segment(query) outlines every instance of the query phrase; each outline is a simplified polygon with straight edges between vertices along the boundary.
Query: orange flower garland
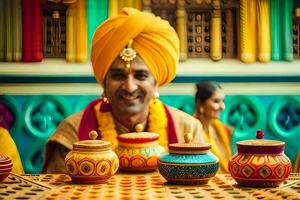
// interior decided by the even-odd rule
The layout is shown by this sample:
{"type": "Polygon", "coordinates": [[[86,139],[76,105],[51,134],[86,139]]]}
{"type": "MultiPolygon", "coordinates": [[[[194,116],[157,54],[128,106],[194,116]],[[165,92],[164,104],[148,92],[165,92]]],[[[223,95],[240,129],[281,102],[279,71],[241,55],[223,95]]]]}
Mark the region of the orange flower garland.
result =
{"type": "MultiPolygon", "coordinates": [[[[146,131],[151,132],[158,133],[160,137],[159,138],[159,144],[163,146],[166,149],[168,149],[168,130],[167,132],[168,124],[168,120],[166,112],[164,106],[162,102],[156,99],[157,100],[151,100],[149,106],[148,126],[148,130],[146,131]]],[[[114,150],[118,145],[116,128],[114,120],[112,115],[111,112],[102,112],[100,109],[103,102],[101,101],[95,105],[94,108],[96,115],[96,116],[98,123],[98,130],[100,131],[102,140],[109,141],[112,143],[112,149],[114,150]]]]}

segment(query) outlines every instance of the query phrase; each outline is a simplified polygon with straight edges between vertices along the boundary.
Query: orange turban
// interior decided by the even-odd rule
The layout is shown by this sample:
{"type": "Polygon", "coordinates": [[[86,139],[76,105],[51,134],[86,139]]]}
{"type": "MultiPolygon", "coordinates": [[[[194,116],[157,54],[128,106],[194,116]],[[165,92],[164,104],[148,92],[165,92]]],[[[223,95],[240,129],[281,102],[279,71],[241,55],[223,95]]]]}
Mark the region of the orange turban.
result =
{"type": "Polygon", "coordinates": [[[92,41],[91,60],[96,79],[101,85],[108,70],[113,62],[119,55],[122,49],[127,46],[128,42],[133,38],[133,42],[132,46],[140,57],[141,57],[152,73],[158,84],[161,85],[168,83],[175,77],[177,64],[179,59],[179,40],[177,34],[174,29],[170,26],[169,22],[158,17],[156,17],[152,14],[144,12],[131,8],[123,8],[118,16],[107,20],[97,28],[92,41]]]}

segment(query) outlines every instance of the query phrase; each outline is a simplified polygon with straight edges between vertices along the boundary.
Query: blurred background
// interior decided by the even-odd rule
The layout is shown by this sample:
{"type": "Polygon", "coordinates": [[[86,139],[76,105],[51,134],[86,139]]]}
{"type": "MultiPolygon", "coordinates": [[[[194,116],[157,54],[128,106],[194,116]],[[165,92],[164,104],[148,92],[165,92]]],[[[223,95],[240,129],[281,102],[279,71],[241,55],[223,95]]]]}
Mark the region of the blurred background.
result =
{"type": "Polygon", "coordinates": [[[247,139],[255,139],[256,129],[263,129],[266,138],[286,141],[286,154],[294,163],[300,148],[300,87],[300,7],[299,0],[255,0],[251,1],[235,0],[95,0],[0,0],[0,121],[9,115],[14,120],[8,129],[18,148],[26,173],[40,173],[42,164],[45,143],[62,119],[84,108],[90,100],[101,96],[102,90],[94,78],[89,58],[92,37],[97,26],[109,17],[115,16],[122,7],[128,6],[154,13],[169,21],[180,37],[180,61],[176,78],[168,85],[160,88],[161,100],[192,115],[195,109],[195,84],[202,80],[213,80],[221,83],[226,95],[226,109],[222,112],[221,121],[236,128],[230,145],[235,153],[235,141],[247,139]]]}

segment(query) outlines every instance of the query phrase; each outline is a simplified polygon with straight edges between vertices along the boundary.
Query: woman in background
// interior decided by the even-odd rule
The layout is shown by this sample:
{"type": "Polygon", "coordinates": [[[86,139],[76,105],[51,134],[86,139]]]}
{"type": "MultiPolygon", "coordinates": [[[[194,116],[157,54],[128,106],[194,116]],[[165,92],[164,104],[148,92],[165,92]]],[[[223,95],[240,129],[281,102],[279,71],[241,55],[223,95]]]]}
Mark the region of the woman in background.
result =
{"type": "Polygon", "coordinates": [[[228,162],[231,157],[231,137],[233,133],[233,128],[229,127],[224,124],[219,120],[220,114],[225,108],[224,99],[225,95],[221,87],[218,83],[211,81],[206,80],[201,82],[197,84],[197,91],[195,97],[196,106],[196,110],[194,116],[202,122],[203,128],[203,134],[205,139],[207,143],[211,144],[211,151],[219,158],[220,164],[219,172],[224,173],[228,172],[227,166],[228,162]]]}

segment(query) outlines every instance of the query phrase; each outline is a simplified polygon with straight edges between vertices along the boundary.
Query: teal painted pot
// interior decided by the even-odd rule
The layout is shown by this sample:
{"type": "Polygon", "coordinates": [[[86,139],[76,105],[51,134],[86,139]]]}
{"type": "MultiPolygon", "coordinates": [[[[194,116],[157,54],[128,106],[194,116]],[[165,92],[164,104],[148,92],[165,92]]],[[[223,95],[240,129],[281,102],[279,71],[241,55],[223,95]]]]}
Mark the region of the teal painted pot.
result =
{"type": "Polygon", "coordinates": [[[214,177],[219,167],[219,160],[214,154],[210,152],[211,145],[207,144],[191,143],[191,139],[187,139],[191,136],[187,136],[184,143],[177,143],[169,145],[169,153],[162,155],[159,159],[158,164],[158,168],[160,173],[169,183],[189,185],[196,184],[204,184],[208,182],[212,177],[214,177]]]}

